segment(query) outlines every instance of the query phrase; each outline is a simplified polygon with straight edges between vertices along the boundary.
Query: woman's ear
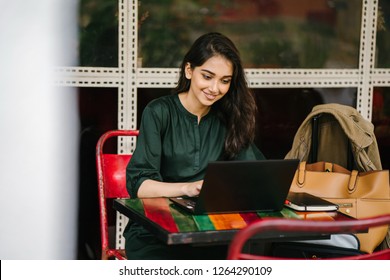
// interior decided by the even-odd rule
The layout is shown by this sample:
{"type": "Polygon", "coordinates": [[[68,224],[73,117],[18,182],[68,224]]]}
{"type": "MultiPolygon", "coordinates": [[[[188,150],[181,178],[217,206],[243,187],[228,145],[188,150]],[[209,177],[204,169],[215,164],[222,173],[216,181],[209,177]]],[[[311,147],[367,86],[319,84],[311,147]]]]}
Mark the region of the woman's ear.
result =
{"type": "Polygon", "coordinates": [[[187,61],[185,68],[185,76],[187,79],[191,79],[192,77],[192,71],[191,64],[188,62],[187,61]]]}

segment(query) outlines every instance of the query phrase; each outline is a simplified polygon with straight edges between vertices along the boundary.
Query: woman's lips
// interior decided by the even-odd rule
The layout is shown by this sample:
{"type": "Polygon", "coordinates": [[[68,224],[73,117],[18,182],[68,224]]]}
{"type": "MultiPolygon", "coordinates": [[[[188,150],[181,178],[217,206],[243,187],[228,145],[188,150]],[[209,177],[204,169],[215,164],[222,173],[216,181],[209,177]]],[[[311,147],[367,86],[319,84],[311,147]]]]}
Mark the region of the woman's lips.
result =
{"type": "Polygon", "coordinates": [[[211,100],[215,100],[217,96],[218,95],[210,94],[209,94],[205,92],[204,93],[207,99],[211,100]]]}

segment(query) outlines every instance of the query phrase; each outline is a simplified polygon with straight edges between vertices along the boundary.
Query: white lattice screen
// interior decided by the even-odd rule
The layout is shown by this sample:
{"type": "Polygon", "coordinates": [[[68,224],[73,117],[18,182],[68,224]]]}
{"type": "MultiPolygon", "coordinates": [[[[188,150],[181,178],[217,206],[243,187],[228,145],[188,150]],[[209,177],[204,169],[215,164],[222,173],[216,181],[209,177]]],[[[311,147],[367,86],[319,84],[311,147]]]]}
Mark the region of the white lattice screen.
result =
{"type": "MultiPolygon", "coordinates": [[[[62,67],[55,69],[57,76],[56,85],[61,86],[86,87],[118,87],[118,129],[136,129],[137,88],[171,88],[175,85],[178,74],[178,69],[172,68],[137,68],[137,52],[138,0],[119,0],[119,59],[118,68],[90,67],[62,67]]],[[[374,69],[376,42],[376,28],[378,12],[378,0],[362,0],[362,6],[361,34],[360,43],[359,64],[357,69],[246,69],[247,76],[251,87],[256,88],[310,88],[314,87],[329,88],[339,88],[352,87],[357,88],[357,110],[370,121],[372,114],[373,88],[378,86],[383,87],[390,87],[390,69],[374,69]]],[[[124,242],[121,234],[128,218],[118,214],[117,223],[117,247],[124,248],[124,242]]],[[[119,153],[132,151],[136,143],[125,143],[120,139],[119,153]]]]}

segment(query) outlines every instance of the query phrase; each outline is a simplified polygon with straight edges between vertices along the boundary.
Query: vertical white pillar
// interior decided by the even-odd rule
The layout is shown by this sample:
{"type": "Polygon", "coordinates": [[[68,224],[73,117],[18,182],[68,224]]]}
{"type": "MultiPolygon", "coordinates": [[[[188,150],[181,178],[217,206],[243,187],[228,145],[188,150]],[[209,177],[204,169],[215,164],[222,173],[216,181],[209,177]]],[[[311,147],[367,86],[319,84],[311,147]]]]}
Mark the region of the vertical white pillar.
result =
{"type": "Polygon", "coordinates": [[[78,155],[78,112],[76,92],[72,88],[60,87],[53,87],[53,67],[67,63],[75,63],[77,47],[76,35],[77,27],[77,0],[40,0],[32,1],[14,0],[4,2],[0,10],[0,191],[0,259],[76,259],[77,233],[78,155]]]}

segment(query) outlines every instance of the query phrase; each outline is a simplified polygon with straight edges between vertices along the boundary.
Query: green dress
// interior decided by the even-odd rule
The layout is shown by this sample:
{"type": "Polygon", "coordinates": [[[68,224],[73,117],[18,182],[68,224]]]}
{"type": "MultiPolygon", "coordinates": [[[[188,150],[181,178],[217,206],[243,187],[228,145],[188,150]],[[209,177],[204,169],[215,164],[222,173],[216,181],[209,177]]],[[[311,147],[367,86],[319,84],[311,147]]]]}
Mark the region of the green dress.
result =
{"type": "MultiPolygon", "coordinates": [[[[188,112],[181,103],[177,94],[160,97],[150,102],[143,111],[140,128],[140,134],[137,140],[137,145],[126,171],[128,193],[133,198],[137,197],[138,188],[144,180],[149,179],[166,182],[189,182],[203,179],[206,167],[209,161],[214,161],[222,158],[226,128],[212,109],[199,123],[196,116],[188,112]]],[[[214,256],[204,252],[209,247],[204,247],[198,253],[199,249],[188,245],[178,246],[167,246],[155,238],[141,226],[130,221],[123,232],[126,240],[126,252],[129,259],[199,259],[205,257],[209,259],[214,258],[226,257],[226,248],[220,248],[223,252],[214,256]]],[[[266,159],[256,146],[252,144],[234,159],[239,160],[247,160],[266,159]]],[[[211,252],[218,252],[215,247],[211,252]]]]}

